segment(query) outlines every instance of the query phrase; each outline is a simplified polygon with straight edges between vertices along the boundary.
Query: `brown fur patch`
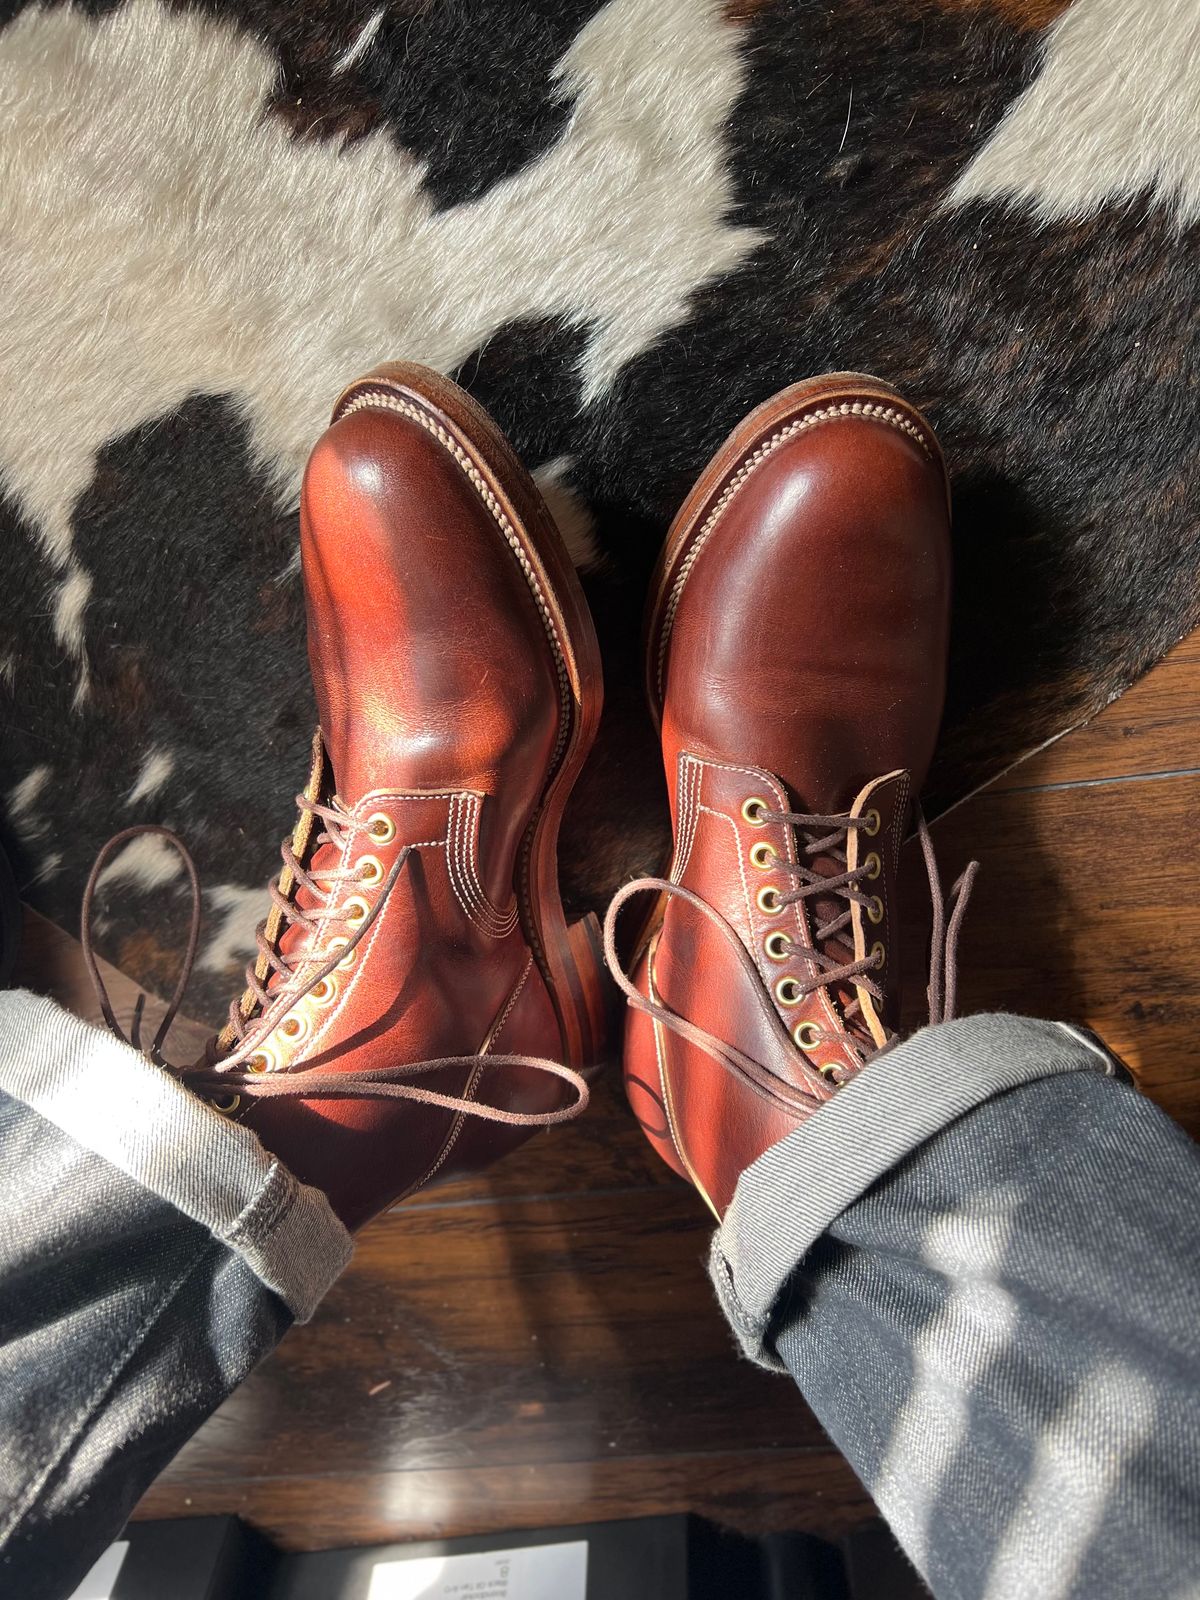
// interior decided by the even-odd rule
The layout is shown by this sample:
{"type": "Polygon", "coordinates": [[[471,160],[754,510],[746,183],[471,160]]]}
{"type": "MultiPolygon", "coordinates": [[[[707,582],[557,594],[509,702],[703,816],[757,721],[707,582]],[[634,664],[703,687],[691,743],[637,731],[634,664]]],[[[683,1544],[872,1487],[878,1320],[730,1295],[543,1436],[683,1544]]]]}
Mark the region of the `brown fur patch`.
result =
{"type": "Polygon", "coordinates": [[[990,13],[1023,30],[1038,30],[1047,26],[1069,8],[1074,0],[932,0],[941,10],[969,14],[990,13]]]}
{"type": "Polygon", "coordinates": [[[753,20],[776,5],[776,0],[725,0],[724,15],[729,22],[737,24],[753,20]]]}

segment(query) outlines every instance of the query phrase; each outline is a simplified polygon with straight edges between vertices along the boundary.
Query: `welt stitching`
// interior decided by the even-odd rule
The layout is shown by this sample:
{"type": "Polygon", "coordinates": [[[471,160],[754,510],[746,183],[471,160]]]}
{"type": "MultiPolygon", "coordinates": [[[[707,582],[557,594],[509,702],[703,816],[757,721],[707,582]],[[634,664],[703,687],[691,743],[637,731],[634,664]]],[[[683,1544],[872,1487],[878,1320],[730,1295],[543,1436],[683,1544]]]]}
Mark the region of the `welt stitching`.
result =
{"type": "Polygon", "coordinates": [[[704,545],[732,501],[748,479],[780,446],[795,436],[834,418],[849,415],[865,416],[913,437],[932,461],[934,455],[922,429],[893,407],[860,402],[844,402],[840,405],[823,407],[794,420],[758,446],[752,454],[745,458],[714,504],[682,563],[669,597],[660,638],[657,666],[657,683],[660,697],[663,691],[663,671],[668,643],[683,586],[704,545]]]}

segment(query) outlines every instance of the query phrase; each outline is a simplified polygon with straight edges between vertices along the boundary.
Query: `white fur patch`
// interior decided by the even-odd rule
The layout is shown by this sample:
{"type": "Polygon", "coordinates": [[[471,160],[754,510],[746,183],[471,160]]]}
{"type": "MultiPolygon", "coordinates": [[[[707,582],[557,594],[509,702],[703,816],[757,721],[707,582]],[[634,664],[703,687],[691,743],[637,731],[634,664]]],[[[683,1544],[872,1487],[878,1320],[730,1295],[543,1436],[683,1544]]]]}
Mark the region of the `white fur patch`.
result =
{"type": "Polygon", "coordinates": [[[343,53],[334,66],[333,71],[335,75],[343,74],[362,59],[370,48],[378,32],[386,13],[386,6],[380,6],[374,11],[350,45],[343,53]]]}
{"type": "Polygon", "coordinates": [[[127,882],[140,889],[151,889],[164,883],[183,872],[183,862],[176,851],[161,835],[147,834],[135,838],[108,863],[97,880],[97,887],[103,887],[114,882],[127,882]]]}
{"type": "Polygon", "coordinates": [[[47,833],[48,821],[38,813],[37,807],[52,773],[51,766],[44,764],[34,767],[10,789],[7,798],[8,821],[19,838],[30,840],[47,833]]]}
{"type": "Polygon", "coordinates": [[[534,471],[533,476],[576,567],[585,570],[595,569],[599,561],[593,517],[587,504],[565,480],[573,464],[571,457],[564,456],[553,459],[534,471]]]}
{"type": "Polygon", "coordinates": [[[1182,228],[1200,219],[1200,4],[1195,0],[1077,0],[1049,31],[1042,68],[1034,82],[1011,106],[991,138],[949,192],[949,205],[1002,198],[1027,205],[1039,220],[1081,219],[1108,203],[1130,201],[1147,191],[1156,203],[1173,209],[1182,228]]]}
{"type": "Polygon", "coordinates": [[[231,884],[215,886],[206,893],[211,907],[221,915],[219,925],[203,948],[197,964],[203,970],[224,971],[249,957],[256,949],[255,932],[270,905],[264,887],[248,889],[231,884]]]}
{"type": "Polygon", "coordinates": [[[53,851],[48,853],[42,858],[34,872],[22,885],[22,890],[45,881],[54,876],[61,870],[63,863],[63,856],[61,852],[53,851]]]}
{"type": "Polygon", "coordinates": [[[161,790],[169,778],[175,766],[175,757],[167,750],[152,750],[144,760],[136,780],[127,798],[127,805],[132,806],[141,801],[152,797],[161,790]]]}
{"type": "Polygon", "coordinates": [[[294,141],[279,120],[262,112],[277,75],[276,61],[252,39],[194,13],[137,0],[98,20],[66,7],[26,9],[0,36],[0,192],[4,197],[4,248],[0,263],[4,332],[0,370],[0,474],[66,578],[55,615],[59,640],[80,656],[88,580],[72,559],[71,515],[104,441],[171,411],[194,392],[229,394],[248,423],[252,448],[285,504],[295,504],[303,464],[342,385],[379,360],[398,356],[449,371],[501,325],[516,318],[558,316],[590,330],[582,368],[587,396],[599,395],[622,365],[686,315],[689,294],[702,282],[739,264],[759,237],[724,220],[734,198],[724,158],[723,125],[743,80],[736,28],[723,19],[721,0],[613,0],[582,29],[556,70],[573,112],[554,147],[475,201],[437,213],[420,186],[423,169],[382,131],[347,147],[294,141]]]}

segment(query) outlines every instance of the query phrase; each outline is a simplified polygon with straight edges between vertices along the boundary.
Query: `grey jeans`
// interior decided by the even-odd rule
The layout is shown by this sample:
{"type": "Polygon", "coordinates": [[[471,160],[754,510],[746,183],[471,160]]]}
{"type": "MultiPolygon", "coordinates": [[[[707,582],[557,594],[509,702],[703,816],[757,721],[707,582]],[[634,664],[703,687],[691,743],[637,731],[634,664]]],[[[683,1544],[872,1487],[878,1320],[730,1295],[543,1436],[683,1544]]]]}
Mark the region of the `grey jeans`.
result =
{"type": "MultiPolygon", "coordinates": [[[[1109,1060],[1072,1030],[1015,1018],[981,1017],[924,1031],[880,1058],[808,1124],[746,1172],[712,1251],[713,1280],[735,1333],[749,1357],[789,1371],[867,1485],[939,1600],[1176,1600],[1200,1595],[1199,1297],[1195,1259],[1200,1173],[1195,1149],[1167,1118],[1109,1075],[1109,1060]]],[[[306,1317],[349,1257],[350,1241],[322,1196],[300,1184],[243,1129],[222,1120],[130,1050],[44,1001],[15,991],[0,999],[0,1595],[49,1600],[68,1594],[170,1456],[296,1320],[306,1317]]]]}

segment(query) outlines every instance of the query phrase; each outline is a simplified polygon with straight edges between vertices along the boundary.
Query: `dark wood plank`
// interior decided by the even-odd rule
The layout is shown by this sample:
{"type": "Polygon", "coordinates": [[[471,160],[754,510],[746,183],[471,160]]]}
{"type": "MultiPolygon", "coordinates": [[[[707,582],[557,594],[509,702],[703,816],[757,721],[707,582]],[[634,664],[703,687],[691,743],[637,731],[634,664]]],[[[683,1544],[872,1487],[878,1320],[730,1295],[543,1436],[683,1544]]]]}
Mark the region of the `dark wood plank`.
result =
{"type": "Polygon", "coordinates": [[[1014,767],[989,787],[989,792],[1146,774],[1200,770],[1200,634],[1199,630],[1183,638],[1160,664],[1092,720],[1014,767]]]}
{"type": "Polygon", "coordinates": [[[826,1449],[605,1458],[579,1461],[399,1472],[369,1470],[316,1477],[229,1478],[219,1483],[160,1480],[141,1503],[139,1518],[235,1513],[264,1531],[285,1549],[299,1550],[557,1526],[690,1510],[749,1534],[800,1529],[835,1538],[878,1515],[866,1493],[838,1452],[826,1449]]]}
{"type": "MultiPolygon", "coordinates": [[[[101,1022],[101,1010],[85,965],[79,940],[29,907],[23,906],[21,942],[13,983],[50,996],[77,1015],[94,1022],[101,1022]]],[[[102,958],[98,962],[118,1021],[128,1034],[136,1002],[142,991],[130,978],[102,958]]],[[[212,1030],[185,1017],[177,1017],[167,1041],[167,1058],[174,1060],[194,1060],[212,1030]]],[[[153,994],[146,994],[142,1038],[151,1039],[166,1009],[164,1002],[153,994]]]]}
{"type": "MultiPolygon", "coordinates": [[[[1200,814],[1200,775],[1031,790],[985,791],[935,824],[933,832],[946,877],[953,876],[973,854],[983,865],[964,933],[960,962],[962,1011],[992,1009],[1087,1022],[1129,1061],[1145,1091],[1193,1132],[1200,1132],[1200,896],[1197,892],[1196,822],[1200,814]]],[[[918,1022],[924,976],[924,947],[919,931],[910,926],[906,955],[909,1020],[918,1022]]],[[[905,912],[923,910],[927,898],[920,862],[911,848],[904,876],[905,912]]]]}
{"type": "Polygon", "coordinates": [[[703,1269],[711,1223],[696,1197],[681,1185],[668,1190],[523,1201],[510,1198],[398,1209],[363,1232],[354,1261],[306,1328],[296,1331],[186,1448],[167,1475],[179,1484],[279,1474],[305,1476],[358,1470],[368,1458],[379,1471],[469,1468],[825,1445],[824,1435],[792,1386],[738,1359],[703,1269]]]}

